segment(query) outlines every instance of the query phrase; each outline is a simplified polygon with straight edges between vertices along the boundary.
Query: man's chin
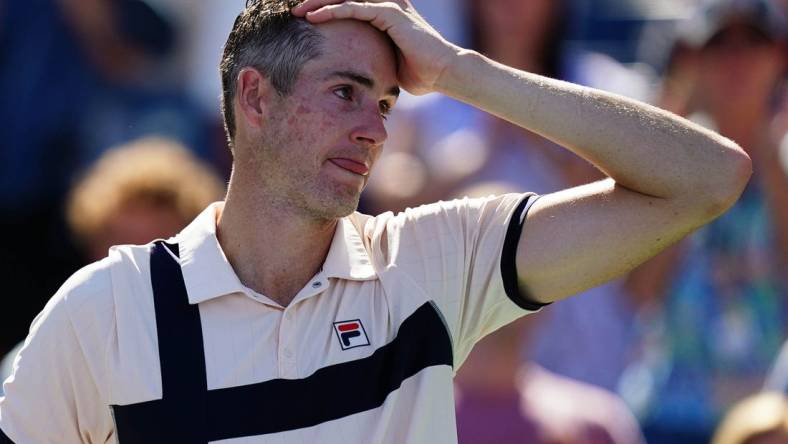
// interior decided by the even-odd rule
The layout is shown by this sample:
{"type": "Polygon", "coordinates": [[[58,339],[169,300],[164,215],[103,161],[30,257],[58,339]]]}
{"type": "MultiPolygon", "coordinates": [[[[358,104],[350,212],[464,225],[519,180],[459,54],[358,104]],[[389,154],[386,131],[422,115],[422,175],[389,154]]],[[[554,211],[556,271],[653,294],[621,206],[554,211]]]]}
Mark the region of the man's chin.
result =
{"type": "Polygon", "coordinates": [[[354,201],[341,204],[338,204],[335,209],[334,217],[339,218],[345,217],[350,215],[357,211],[359,203],[359,198],[356,198],[354,201]]]}
{"type": "Polygon", "coordinates": [[[345,198],[339,198],[335,195],[334,198],[321,199],[320,204],[312,208],[313,215],[323,219],[337,219],[345,217],[355,212],[358,208],[360,197],[358,196],[342,196],[345,198]]]}

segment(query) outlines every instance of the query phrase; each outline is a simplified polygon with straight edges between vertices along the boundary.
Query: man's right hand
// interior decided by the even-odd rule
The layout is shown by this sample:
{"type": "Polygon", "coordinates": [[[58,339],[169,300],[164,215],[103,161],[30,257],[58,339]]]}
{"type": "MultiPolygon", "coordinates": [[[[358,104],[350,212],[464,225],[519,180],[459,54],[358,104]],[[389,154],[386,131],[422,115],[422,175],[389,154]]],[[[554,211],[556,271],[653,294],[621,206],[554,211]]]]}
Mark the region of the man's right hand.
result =
{"type": "Polygon", "coordinates": [[[447,41],[418,14],[409,0],[386,1],[382,0],[369,0],[364,2],[339,0],[307,0],[292,10],[294,15],[305,18],[312,23],[317,24],[332,20],[353,19],[368,22],[379,30],[387,33],[398,48],[398,80],[401,86],[411,94],[420,95],[435,91],[442,75],[463,49],[447,41]]]}

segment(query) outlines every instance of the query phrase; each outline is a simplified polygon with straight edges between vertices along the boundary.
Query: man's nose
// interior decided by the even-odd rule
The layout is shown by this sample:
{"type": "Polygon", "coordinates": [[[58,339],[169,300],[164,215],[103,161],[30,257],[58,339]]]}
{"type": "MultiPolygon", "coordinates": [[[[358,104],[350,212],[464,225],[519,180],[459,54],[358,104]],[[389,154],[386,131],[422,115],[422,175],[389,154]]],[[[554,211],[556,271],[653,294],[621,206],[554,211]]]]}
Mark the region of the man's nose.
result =
{"type": "Polygon", "coordinates": [[[364,111],[363,116],[359,115],[358,117],[361,121],[357,121],[355,126],[351,134],[351,139],[356,143],[371,146],[381,146],[386,140],[388,135],[384,124],[384,120],[379,110],[375,109],[374,111],[364,111]]]}

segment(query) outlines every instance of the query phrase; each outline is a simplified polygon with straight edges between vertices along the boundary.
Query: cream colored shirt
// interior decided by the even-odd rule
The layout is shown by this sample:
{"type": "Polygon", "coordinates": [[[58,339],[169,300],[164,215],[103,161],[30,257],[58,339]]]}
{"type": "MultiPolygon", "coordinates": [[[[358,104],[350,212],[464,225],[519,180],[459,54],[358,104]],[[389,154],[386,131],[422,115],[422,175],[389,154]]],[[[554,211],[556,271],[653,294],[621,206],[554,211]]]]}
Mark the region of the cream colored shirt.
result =
{"type": "MultiPolygon", "coordinates": [[[[323,368],[353,361],[366,362],[375,352],[404,334],[399,330],[417,310],[434,310],[448,334],[452,365],[431,365],[398,380],[381,405],[308,427],[219,440],[224,443],[456,443],[452,377],[478,339],[530,311],[520,307],[505,293],[500,263],[505,236],[514,211],[525,197],[530,201],[516,217],[521,221],[535,196],[515,195],[443,202],[374,217],[355,214],[340,220],[322,270],[284,307],[242,285],[225,256],[216,238],[216,214],[222,203],[213,204],[170,242],[179,243],[181,268],[190,304],[199,304],[209,391],[282,379],[304,381],[323,368]],[[343,342],[342,329],[354,329],[362,333],[343,342]]],[[[112,247],[108,257],[77,272],[60,289],[34,321],[25,345],[16,361],[14,374],[4,383],[5,397],[0,399],[0,427],[15,443],[92,443],[117,442],[110,405],[125,405],[160,399],[162,393],[153,298],[149,266],[151,245],[112,247]]],[[[347,389],[347,399],[322,399],[319,393],[292,393],[294,397],[303,396],[303,406],[323,403],[326,411],[366,389],[352,381],[331,381],[347,389]]],[[[299,415],[299,411],[271,412],[276,399],[259,399],[268,414],[299,415]]],[[[409,360],[408,352],[394,359],[409,360]]]]}

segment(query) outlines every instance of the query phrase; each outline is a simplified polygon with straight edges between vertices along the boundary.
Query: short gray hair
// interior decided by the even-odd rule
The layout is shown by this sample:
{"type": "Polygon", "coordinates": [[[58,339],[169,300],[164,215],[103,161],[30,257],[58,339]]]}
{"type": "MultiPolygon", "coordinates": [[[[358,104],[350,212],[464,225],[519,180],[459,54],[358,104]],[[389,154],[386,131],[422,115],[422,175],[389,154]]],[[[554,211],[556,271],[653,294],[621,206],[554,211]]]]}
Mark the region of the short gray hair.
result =
{"type": "Polygon", "coordinates": [[[222,100],[222,111],[226,133],[231,146],[235,135],[236,128],[233,107],[233,99],[237,91],[237,79],[241,70],[246,67],[253,67],[261,71],[270,81],[274,88],[280,96],[290,95],[304,63],[321,55],[323,36],[314,26],[303,19],[292,15],[289,10],[301,2],[297,0],[257,0],[247,2],[246,8],[237,17],[224,48],[220,69],[223,93],[222,100]]]}

